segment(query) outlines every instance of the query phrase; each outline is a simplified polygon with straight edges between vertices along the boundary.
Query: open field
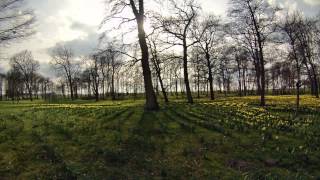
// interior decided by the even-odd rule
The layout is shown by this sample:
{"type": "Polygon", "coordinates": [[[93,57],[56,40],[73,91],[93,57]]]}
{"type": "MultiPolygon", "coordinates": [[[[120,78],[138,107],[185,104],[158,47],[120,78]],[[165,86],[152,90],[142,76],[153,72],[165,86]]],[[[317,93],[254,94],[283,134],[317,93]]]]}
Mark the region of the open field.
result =
{"type": "Polygon", "coordinates": [[[264,108],[258,107],[259,97],[223,98],[213,101],[202,100],[192,105],[181,102],[175,102],[161,105],[161,110],[157,112],[143,112],[143,101],[104,101],[96,103],[87,101],[59,104],[50,104],[40,101],[32,102],[24,101],[18,104],[10,102],[0,102],[0,169],[1,179],[136,179],[140,178],[197,179],[239,179],[315,179],[320,178],[320,100],[307,96],[302,96],[300,113],[297,117],[294,108],[295,96],[267,96],[268,107],[264,108]]]}

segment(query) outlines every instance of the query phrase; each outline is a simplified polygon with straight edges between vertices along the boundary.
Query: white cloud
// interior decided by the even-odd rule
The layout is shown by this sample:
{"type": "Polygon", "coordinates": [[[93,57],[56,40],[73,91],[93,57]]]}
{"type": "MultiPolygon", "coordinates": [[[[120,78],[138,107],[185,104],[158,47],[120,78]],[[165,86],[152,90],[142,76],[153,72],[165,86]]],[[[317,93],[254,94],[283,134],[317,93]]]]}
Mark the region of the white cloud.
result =
{"type": "MultiPolygon", "coordinates": [[[[48,48],[55,46],[59,42],[67,42],[72,44],[72,42],[79,43],[81,44],[77,47],[80,51],[84,52],[84,44],[88,41],[90,48],[98,38],[97,31],[102,18],[103,18],[104,8],[103,0],[66,0],[62,1],[52,0],[26,0],[29,8],[34,10],[37,18],[36,29],[37,33],[23,41],[11,45],[10,47],[1,49],[1,56],[6,59],[16,53],[25,49],[31,50],[35,59],[39,60],[43,65],[50,61],[50,57],[48,54],[48,48]],[[88,38],[92,38],[89,42],[88,38]]],[[[8,61],[1,62],[1,66],[8,70],[8,61]]]]}
{"type": "Polygon", "coordinates": [[[268,0],[269,4],[274,5],[276,5],[276,0],[268,0]]]}
{"type": "MultiPolygon", "coordinates": [[[[8,48],[5,49],[1,47],[0,51],[0,56],[10,57],[13,54],[25,49],[28,49],[32,51],[35,58],[43,64],[49,62],[50,58],[48,54],[48,49],[55,46],[58,42],[64,42],[76,49],[77,54],[85,53],[94,47],[98,37],[98,28],[104,15],[106,7],[105,0],[65,0],[61,1],[55,0],[26,0],[29,7],[35,11],[37,18],[36,34],[22,42],[17,43],[8,48]]],[[[205,13],[214,13],[222,16],[226,16],[226,11],[228,7],[228,0],[199,0],[205,13]]],[[[284,7],[294,10],[300,7],[301,4],[309,4],[308,8],[314,7],[320,4],[320,0],[267,0],[272,3],[279,2],[284,7]]],[[[6,67],[5,63],[2,60],[0,67],[6,67]]],[[[112,24],[108,24],[108,26],[112,26],[112,24]]],[[[152,8],[156,8],[154,5],[152,8]]],[[[131,11],[129,11],[131,16],[131,11]]]]}
{"type": "Polygon", "coordinates": [[[207,13],[213,13],[217,15],[226,16],[226,12],[229,0],[221,0],[217,1],[211,0],[199,0],[200,4],[201,3],[203,10],[207,13]]]}
{"type": "Polygon", "coordinates": [[[293,12],[297,10],[298,9],[298,5],[297,1],[293,0],[284,0],[281,2],[279,2],[280,7],[285,9],[289,11],[289,12],[293,12]]]}
{"type": "Polygon", "coordinates": [[[304,0],[305,3],[311,5],[320,5],[320,0],[304,0]]]}

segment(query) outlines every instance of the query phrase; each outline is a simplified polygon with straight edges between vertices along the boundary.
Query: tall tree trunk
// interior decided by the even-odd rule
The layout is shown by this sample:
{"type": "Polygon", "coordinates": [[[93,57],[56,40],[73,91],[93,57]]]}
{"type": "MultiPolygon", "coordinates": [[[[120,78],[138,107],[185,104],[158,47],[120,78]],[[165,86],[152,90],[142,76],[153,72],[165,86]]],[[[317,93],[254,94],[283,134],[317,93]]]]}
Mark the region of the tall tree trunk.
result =
{"type": "Polygon", "coordinates": [[[261,93],[261,81],[260,83],[261,79],[261,77],[260,73],[261,75],[260,71],[259,64],[258,60],[259,61],[257,56],[255,57],[256,59],[254,61],[255,70],[256,74],[256,78],[255,78],[257,86],[257,95],[260,95],[261,93]]]}
{"type": "Polygon", "coordinates": [[[193,103],[193,100],[190,88],[188,73],[188,65],[187,48],[187,43],[185,38],[184,37],[183,44],[183,62],[184,78],[186,91],[187,99],[188,103],[193,103]]]}
{"type": "Polygon", "coordinates": [[[65,100],[65,85],[63,83],[61,89],[63,97],[65,100]]]}
{"type": "Polygon", "coordinates": [[[99,78],[98,78],[96,73],[98,72],[95,70],[93,78],[94,80],[93,84],[93,88],[94,92],[95,100],[97,103],[99,100],[99,78]]]}
{"type": "Polygon", "coordinates": [[[158,77],[157,77],[152,81],[155,81],[155,86],[154,84],[155,88],[155,92],[158,97],[159,95],[159,86],[158,77]]]}
{"type": "MultiPolygon", "coordinates": [[[[167,95],[166,90],[164,86],[163,81],[161,76],[161,72],[159,60],[157,55],[157,51],[155,46],[154,51],[155,53],[154,54],[153,61],[152,61],[154,65],[156,72],[157,77],[159,81],[161,90],[165,101],[167,104],[169,101],[167,95]]],[[[158,90],[158,87],[157,88],[158,90]]]]}
{"type": "Polygon", "coordinates": [[[251,19],[252,19],[255,31],[255,33],[257,40],[259,51],[259,59],[258,63],[260,71],[260,81],[261,85],[260,94],[260,104],[261,106],[265,106],[265,83],[266,85],[265,76],[264,58],[263,53],[263,47],[262,43],[263,43],[261,36],[259,27],[253,10],[249,2],[249,1],[247,2],[251,15],[251,19]]]}
{"type": "Polygon", "coordinates": [[[177,98],[178,96],[178,78],[176,76],[175,83],[175,94],[177,98]]]}
{"type": "Polygon", "coordinates": [[[24,83],[26,84],[26,89],[27,87],[28,94],[30,101],[33,101],[32,92],[32,84],[31,86],[28,82],[24,83]]]}
{"type": "Polygon", "coordinates": [[[293,36],[289,36],[291,39],[291,43],[289,44],[291,44],[294,57],[296,64],[297,75],[296,92],[296,113],[298,114],[300,103],[300,95],[301,79],[301,65],[298,57],[296,52],[294,40],[292,37],[293,36]]]}
{"type": "Polygon", "coordinates": [[[310,63],[311,65],[312,72],[313,76],[314,92],[314,95],[317,97],[315,98],[319,98],[319,88],[317,74],[316,69],[314,64],[310,63]]]}
{"type": "Polygon", "coordinates": [[[260,57],[261,57],[260,61],[261,75],[261,85],[260,104],[261,106],[265,106],[266,105],[265,98],[265,90],[266,92],[265,85],[266,85],[265,74],[264,62],[263,57],[262,47],[259,48],[261,48],[260,53],[260,57]]]}
{"type": "Polygon", "coordinates": [[[111,81],[111,94],[112,100],[115,100],[116,99],[115,94],[115,87],[114,76],[115,72],[113,71],[115,71],[114,66],[114,61],[113,64],[112,70],[111,81]]]}
{"type": "Polygon", "coordinates": [[[149,63],[149,55],[148,48],[146,40],[146,38],[143,26],[144,22],[144,20],[143,15],[137,18],[138,30],[139,43],[140,45],[142,56],[141,61],[144,79],[145,93],[146,97],[146,101],[145,108],[148,110],[157,110],[160,108],[159,107],[155,93],[153,87],[151,73],[149,63]]]}
{"type": "Polygon", "coordinates": [[[95,94],[95,99],[97,103],[99,100],[99,94],[98,87],[96,87],[95,94]]]}
{"type": "Polygon", "coordinates": [[[32,92],[32,90],[29,90],[29,97],[30,101],[33,101],[32,92]]]}
{"type": "Polygon", "coordinates": [[[208,69],[208,77],[210,92],[210,99],[213,100],[214,100],[215,96],[214,98],[213,83],[213,78],[212,71],[211,67],[210,56],[209,52],[206,52],[207,67],[208,69]]]}
{"type": "Polygon", "coordinates": [[[305,65],[307,72],[309,80],[311,84],[310,83],[311,87],[311,95],[315,95],[314,78],[313,80],[311,69],[310,71],[310,69],[306,60],[306,58],[304,58],[303,63],[305,65]]]}
{"type": "Polygon", "coordinates": [[[200,71],[198,68],[197,73],[197,97],[199,100],[200,96],[200,71]]]}
{"type": "Polygon", "coordinates": [[[300,71],[300,66],[298,62],[297,63],[297,76],[296,91],[296,110],[298,113],[300,102],[300,88],[301,84],[300,71]]]}
{"type": "Polygon", "coordinates": [[[68,80],[69,82],[70,96],[71,94],[71,100],[74,100],[73,88],[73,84],[71,79],[69,76],[68,80]]]}
{"type": "Polygon", "coordinates": [[[145,95],[146,99],[145,108],[147,110],[157,110],[160,108],[159,107],[155,93],[153,88],[152,79],[149,63],[149,53],[147,44],[146,39],[146,37],[144,29],[144,15],[145,17],[144,10],[144,2],[143,0],[139,0],[139,9],[137,9],[136,5],[134,0],[129,0],[133,13],[135,16],[138,28],[138,35],[139,43],[141,50],[141,56],[142,54],[141,60],[144,82],[145,95]]]}
{"type": "Polygon", "coordinates": [[[238,77],[239,91],[239,95],[241,98],[242,94],[242,90],[241,75],[240,60],[239,61],[238,57],[234,57],[236,58],[238,73],[238,77]]]}
{"type": "Polygon", "coordinates": [[[105,99],[105,75],[103,75],[102,84],[102,99],[105,99]]]}
{"type": "Polygon", "coordinates": [[[242,72],[243,87],[244,92],[244,96],[247,96],[247,92],[246,77],[246,68],[244,68],[242,72]]]}
{"type": "Polygon", "coordinates": [[[76,83],[74,86],[74,95],[75,99],[78,99],[78,85],[76,83]]]}
{"type": "Polygon", "coordinates": [[[88,97],[92,96],[91,95],[91,82],[90,81],[92,80],[89,80],[88,83],[88,97]]]}
{"type": "Polygon", "coordinates": [[[158,73],[159,82],[161,87],[162,93],[164,97],[165,102],[168,103],[169,102],[165,88],[162,80],[161,75],[162,74],[158,73]]]}

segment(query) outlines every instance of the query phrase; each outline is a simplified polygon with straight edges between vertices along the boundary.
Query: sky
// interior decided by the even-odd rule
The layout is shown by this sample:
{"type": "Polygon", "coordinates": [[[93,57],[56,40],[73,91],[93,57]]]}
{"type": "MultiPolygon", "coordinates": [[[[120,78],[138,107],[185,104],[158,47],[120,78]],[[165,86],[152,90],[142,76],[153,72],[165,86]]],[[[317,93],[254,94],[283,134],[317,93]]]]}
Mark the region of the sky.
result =
{"type": "MultiPolygon", "coordinates": [[[[40,62],[40,73],[47,77],[51,77],[55,75],[49,64],[50,58],[50,50],[60,43],[64,44],[74,49],[76,55],[80,56],[88,54],[94,50],[97,45],[100,32],[99,27],[108,7],[103,0],[26,0],[26,7],[34,10],[37,20],[35,25],[36,33],[32,36],[22,41],[12,44],[8,48],[1,47],[0,54],[2,61],[0,61],[0,72],[5,72],[8,68],[7,58],[18,52],[27,49],[32,51],[34,58],[40,62]]],[[[269,0],[271,3],[279,5],[281,7],[293,10],[297,9],[302,11],[305,15],[312,16],[318,14],[320,11],[320,0],[269,0]]],[[[226,11],[228,7],[228,0],[198,0],[205,13],[213,13],[222,16],[226,16],[226,11]]],[[[108,24],[107,24],[107,26],[113,26],[108,24]]]]}

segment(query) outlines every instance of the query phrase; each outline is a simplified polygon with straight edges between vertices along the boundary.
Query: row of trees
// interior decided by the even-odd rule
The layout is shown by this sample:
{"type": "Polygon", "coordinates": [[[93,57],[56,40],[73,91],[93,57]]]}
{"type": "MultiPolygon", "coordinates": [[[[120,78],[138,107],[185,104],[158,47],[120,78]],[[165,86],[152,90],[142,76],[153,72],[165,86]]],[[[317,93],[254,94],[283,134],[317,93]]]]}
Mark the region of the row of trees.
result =
{"type": "MultiPolygon", "coordinates": [[[[144,19],[144,0],[135,0],[109,0],[109,4],[113,7],[111,11],[111,15],[106,18],[105,22],[108,22],[111,18],[122,19],[120,25],[136,20],[138,28],[139,40],[142,55],[141,58],[143,70],[148,71],[148,66],[146,69],[147,52],[151,52],[151,61],[156,63],[155,69],[161,86],[163,87],[160,72],[159,59],[159,52],[163,52],[168,53],[171,48],[182,47],[182,52],[177,59],[181,59],[186,96],[189,103],[193,103],[192,95],[190,85],[190,68],[189,64],[192,57],[195,65],[193,70],[197,69],[198,83],[198,90],[199,88],[200,72],[204,72],[205,82],[209,82],[210,92],[210,98],[214,100],[213,83],[213,71],[216,70],[215,75],[219,76],[219,87],[222,83],[225,88],[230,89],[230,80],[235,68],[238,74],[239,90],[240,94],[246,94],[248,79],[247,75],[254,75],[255,87],[261,98],[260,102],[261,106],[265,105],[265,96],[268,84],[268,70],[275,69],[278,67],[274,63],[277,59],[272,56],[272,50],[277,49],[277,52],[284,52],[282,59],[278,59],[279,62],[295,60],[296,69],[289,69],[291,73],[293,81],[296,81],[297,95],[297,106],[299,106],[299,89],[301,85],[301,70],[307,73],[307,78],[311,86],[311,93],[317,97],[319,93],[317,64],[319,63],[319,24],[318,19],[303,18],[298,12],[289,14],[284,17],[283,10],[272,6],[265,0],[230,0],[229,17],[222,20],[212,15],[205,17],[201,17],[201,9],[198,5],[195,0],[179,0],[181,1],[168,0],[164,4],[169,3],[168,12],[160,14],[159,12],[148,12],[149,18],[153,25],[153,30],[151,34],[145,35],[143,27],[144,19]],[[127,7],[132,9],[134,16],[133,18],[124,17],[122,12],[127,7]],[[206,63],[200,64],[204,59],[206,63]],[[149,47],[146,40],[150,41],[149,47]],[[139,11],[136,7],[140,7],[139,11]],[[234,63],[230,63],[233,59],[234,63]],[[229,67],[234,65],[237,67],[229,67]]],[[[154,94],[152,89],[148,86],[145,88],[146,94],[154,94]]],[[[150,80],[150,73],[144,73],[145,82],[150,80]]],[[[150,109],[154,109],[148,101],[153,98],[147,98],[147,102],[146,106],[150,109]]],[[[275,88],[275,73],[273,73],[273,87],[275,88]]],[[[165,88],[162,88],[163,94],[167,102],[165,88]]],[[[156,104],[155,99],[153,104],[156,104]]]]}
{"type": "Polygon", "coordinates": [[[73,50],[67,47],[61,45],[56,47],[52,52],[52,59],[51,63],[55,69],[58,75],[60,75],[62,81],[60,81],[62,93],[65,97],[66,92],[65,87],[68,87],[70,94],[71,99],[73,100],[78,97],[78,92],[83,90],[87,90],[86,94],[90,96],[93,94],[97,102],[100,97],[105,98],[105,94],[110,94],[113,100],[117,99],[116,98],[115,82],[116,76],[123,65],[120,54],[114,48],[112,44],[110,44],[108,49],[107,49],[102,52],[98,52],[92,55],[84,57],[78,58],[74,56],[73,50]]]}
{"type": "Polygon", "coordinates": [[[53,88],[53,84],[51,80],[42,76],[37,72],[39,69],[39,62],[34,59],[30,51],[25,50],[21,52],[14,55],[10,60],[10,64],[11,68],[6,76],[8,83],[6,93],[8,98],[10,98],[13,100],[18,100],[28,98],[32,101],[34,97],[39,98],[39,94],[43,98],[47,98],[48,93],[52,92],[53,88]]]}
{"type": "MultiPolygon", "coordinates": [[[[131,44],[124,43],[124,39],[101,41],[102,46],[90,55],[83,57],[76,57],[70,48],[60,45],[53,49],[51,53],[51,63],[60,78],[57,87],[63,96],[70,95],[71,99],[76,99],[81,94],[94,97],[97,101],[109,95],[115,100],[117,93],[135,94],[144,92],[146,99],[146,109],[151,110],[158,109],[157,95],[160,91],[165,102],[169,101],[168,94],[184,95],[189,103],[193,103],[194,92],[198,98],[203,92],[212,100],[214,100],[216,91],[227,93],[235,90],[240,96],[251,94],[257,94],[261,96],[260,103],[264,107],[266,94],[270,89],[275,94],[291,93],[295,89],[297,96],[297,109],[299,105],[300,90],[310,88],[312,95],[319,98],[319,81],[318,74],[320,44],[319,37],[319,18],[307,18],[298,12],[288,13],[276,7],[271,6],[267,0],[230,0],[229,17],[223,19],[213,15],[202,16],[201,8],[195,0],[186,0],[158,2],[160,6],[169,5],[167,12],[162,13],[145,10],[146,4],[143,0],[108,0],[111,10],[110,15],[106,17],[102,24],[107,24],[114,19],[121,20],[118,27],[131,22],[135,24],[134,28],[138,34],[137,41],[131,44]],[[144,27],[147,17],[151,27],[146,32],[144,27]],[[132,11],[132,17],[125,17],[127,10],[132,11]]],[[[15,59],[33,59],[30,52],[24,51],[11,58],[12,71],[18,71],[24,78],[23,92],[28,92],[31,100],[35,83],[34,79],[38,66],[36,61],[19,61],[15,59]],[[22,64],[34,64],[29,70],[34,73],[25,73],[28,65],[22,66],[22,64]]]]}

